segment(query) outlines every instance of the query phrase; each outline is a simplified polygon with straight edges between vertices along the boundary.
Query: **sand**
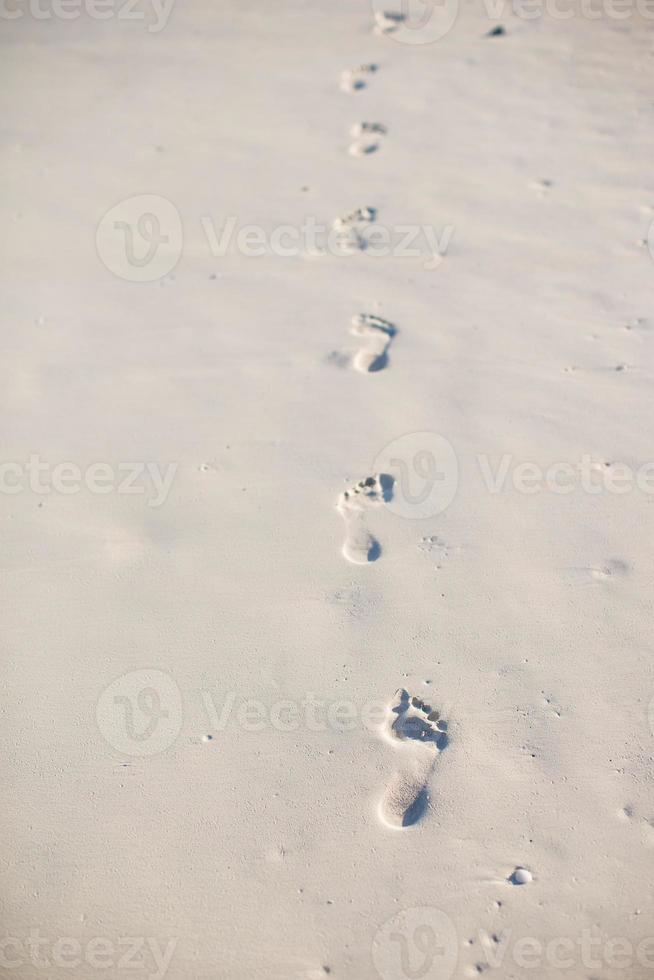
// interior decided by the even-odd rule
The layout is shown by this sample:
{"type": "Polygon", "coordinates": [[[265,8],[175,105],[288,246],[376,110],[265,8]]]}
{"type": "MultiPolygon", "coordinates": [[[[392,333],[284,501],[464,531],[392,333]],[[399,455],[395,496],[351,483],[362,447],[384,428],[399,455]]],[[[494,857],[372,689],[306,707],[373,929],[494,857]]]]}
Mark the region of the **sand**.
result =
{"type": "Polygon", "coordinates": [[[642,980],[654,971],[651,866],[654,844],[651,599],[653,261],[647,240],[654,213],[651,21],[642,15],[527,19],[506,7],[494,18],[481,3],[465,4],[446,35],[424,44],[362,0],[186,1],[165,12],[144,5],[108,16],[39,19],[27,8],[3,25],[2,157],[4,229],[2,517],[4,746],[3,963],[9,976],[265,980],[559,977],[642,980]]]}

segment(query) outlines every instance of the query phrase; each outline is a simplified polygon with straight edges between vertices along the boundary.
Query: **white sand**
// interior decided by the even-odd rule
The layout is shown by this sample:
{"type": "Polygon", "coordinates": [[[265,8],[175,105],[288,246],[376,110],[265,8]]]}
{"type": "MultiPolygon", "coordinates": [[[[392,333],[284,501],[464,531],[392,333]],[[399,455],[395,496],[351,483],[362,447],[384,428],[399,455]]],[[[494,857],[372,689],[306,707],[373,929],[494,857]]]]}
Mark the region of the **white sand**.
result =
{"type": "Polygon", "coordinates": [[[456,977],[561,977],[641,980],[654,972],[654,945],[635,951],[654,930],[651,913],[653,735],[651,493],[517,493],[510,475],[518,464],[593,460],[595,477],[621,462],[635,469],[652,459],[653,260],[643,242],[654,213],[651,21],[501,17],[507,36],[486,38],[491,22],[480,5],[465,6],[450,34],[432,44],[410,45],[373,32],[373,12],[365,0],[180,0],[163,31],[149,33],[146,21],[20,18],[3,24],[2,156],[4,461],[140,462],[177,463],[171,491],[157,508],[147,495],[23,491],[2,497],[5,846],[1,869],[7,975],[31,978],[167,976],[171,980],[456,977]],[[357,251],[355,221],[350,256],[212,255],[201,222],[298,226],[308,214],[324,225],[363,206],[376,208],[379,223],[455,229],[442,262],[357,251]],[[390,501],[362,502],[361,522],[380,547],[376,562],[346,561],[338,494],[384,469],[374,465],[390,442],[413,432],[441,434],[458,455],[459,487],[448,509],[416,521],[390,501]],[[96,227],[109,207],[140,193],[173,201],[184,223],[184,249],[173,273],[153,282],[129,282],[109,272],[95,253],[96,227]],[[431,721],[393,740],[388,717],[377,732],[361,722],[366,705],[390,703],[399,687],[427,702],[447,723],[446,745],[430,743],[431,721]],[[376,315],[396,326],[381,370],[372,372],[351,318],[376,315]],[[396,829],[382,820],[384,805],[407,808],[423,785],[424,806],[415,825],[396,829]],[[504,453],[513,456],[504,492],[489,493],[476,458],[483,453],[495,471],[504,453]],[[341,72],[372,62],[365,89],[344,91],[341,72]],[[143,939],[139,971],[126,968],[126,936],[143,939]],[[38,968],[25,944],[32,929],[46,939],[38,968]],[[357,140],[376,144],[374,152],[348,152],[357,140]],[[382,123],[387,133],[351,128],[361,122],[382,123]],[[153,947],[172,957],[159,969],[153,947]],[[309,695],[333,711],[305,707],[309,695]]]}

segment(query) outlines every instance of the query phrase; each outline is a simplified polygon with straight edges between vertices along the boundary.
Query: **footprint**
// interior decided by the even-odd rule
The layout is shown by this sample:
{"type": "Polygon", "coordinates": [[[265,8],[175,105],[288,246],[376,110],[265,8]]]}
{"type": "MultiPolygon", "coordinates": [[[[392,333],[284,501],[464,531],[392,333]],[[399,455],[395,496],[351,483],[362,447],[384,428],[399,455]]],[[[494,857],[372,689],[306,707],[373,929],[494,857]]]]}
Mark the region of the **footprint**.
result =
{"type": "Polygon", "coordinates": [[[368,76],[378,70],[377,64],[363,64],[355,69],[346,70],[341,73],[340,86],[343,91],[355,91],[366,88],[368,76]]]}
{"type": "Polygon", "coordinates": [[[354,564],[366,564],[376,560],[382,552],[379,542],[369,533],[365,516],[365,508],[371,506],[380,506],[392,498],[393,478],[385,474],[379,474],[360,481],[354,486],[344,491],[338,498],[337,509],[345,521],[346,535],[342,550],[345,557],[354,564]]]}
{"type": "Polygon", "coordinates": [[[632,320],[628,323],[623,325],[623,329],[627,331],[647,329],[648,325],[647,320],[641,317],[639,317],[632,320]]]}
{"type": "Polygon", "coordinates": [[[587,374],[614,372],[620,373],[631,372],[638,369],[632,365],[622,362],[618,362],[617,364],[613,364],[596,367],[581,367],[577,365],[569,365],[563,368],[563,373],[575,373],[580,371],[587,374]]]}
{"type": "Polygon", "coordinates": [[[356,209],[347,215],[337,218],[333,222],[333,228],[339,232],[339,244],[344,253],[351,254],[357,251],[363,251],[366,247],[366,241],[361,232],[362,227],[375,221],[377,212],[374,208],[367,207],[356,209]]]}
{"type": "Polygon", "coordinates": [[[604,566],[594,567],[590,567],[588,570],[592,578],[597,581],[607,581],[615,577],[623,577],[629,574],[630,569],[628,564],[624,561],[620,559],[609,559],[604,566]]]}
{"type": "Polygon", "coordinates": [[[333,227],[338,229],[356,227],[372,223],[376,220],[377,212],[376,208],[369,207],[357,208],[348,214],[337,218],[333,222],[333,227]]]}
{"type": "Polygon", "coordinates": [[[369,139],[359,139],[350,144],[348,151],[351,156],[360,157],[370,155],[379,149],[379,143],[369,139]]]}
{"type": "Polygon", "coordinates": [[[387,129],[385,125],[380,123],[364,122],[355,124],[351,129],[352,136],[359,137],[366,135],[387,135],[387,129]]]}
{"type": "Polygon", "coordinates": [[[428,805],[428,783],[438,756],[448,743],[447,723],[440,719],[440,713],[418,698],[410,697],[406,689],[399,689],[388,709],[388,716],[383,728],[383,734],[396,748],[400,748],[405,758],[404,767],[395,773],[388,785],[379,806],[379,816],[386,825],[395,829],[401,829],[413,825],[421,819],[428,805]]]}
{"type": "Polygon", "coordinates": [[[546,196],[553,186],[553,181],[546,178],[531,181],[529,185],[531,189],[537,191],[542,197],[546,196]]]}
{"type": "Polygon", "coordinates": [[[383,35],[395,32],[406,19],[405,14],[397,12],[385,11],[377,11],[375,14],[375,22],[374,33],[383,35]]]}
{"type": "Polygon", "coordinates": [[[351,135],[355,138],[349,148],[350,155],[357,156],[361,156],[368,155],[377,151],[380,147],[380,142],[379,137],[386,135],[387,131],[386,127],[380,123],[362,122],[354,125],[351,129],[351,135]]]}
{"type": "Polygon", "coordinates": [[[587,585],[591,582],[600,582],[604,583],[626,577],[630,574],[631,568],[628,563],[620,559],[609,559],[604,564],[567,568],[568,578],[571,584],[587,585]]]}
{"type": "Polygon", "coordinates": [[[351,334],[365,339],[365,344],[357,354],[353,362],[355,369],[363,373],[377,372],[385,367],[388,361],[388,348],[397,331],[395,326],[390,322],[372,314],[360,314],[353,317],[351,330],[351,334]]]}

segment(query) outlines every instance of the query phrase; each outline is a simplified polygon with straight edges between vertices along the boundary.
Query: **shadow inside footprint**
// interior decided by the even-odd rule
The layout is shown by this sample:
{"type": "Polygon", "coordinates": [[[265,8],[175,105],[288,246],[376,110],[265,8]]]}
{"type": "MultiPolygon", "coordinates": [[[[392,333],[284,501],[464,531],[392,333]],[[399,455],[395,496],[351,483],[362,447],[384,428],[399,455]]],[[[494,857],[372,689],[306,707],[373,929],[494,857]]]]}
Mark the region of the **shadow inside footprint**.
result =
{"type": "Polygon", "coordinates": [[[374,373],[385,369],[389,360],[387,351],[385,350],[368,366],[368,373],[374,373]]]}
{"type": "Polygon", "coordinates": [[[411,826],[417,823],[423,816],[428,808],[429,800],[427,789],[423,787],[418,794],[416,798],[403,815],[401,823],[402,828],[411,826]]]}
{"type": "Polygon", "coordinates": [[[395,480],[394,476],[382,472],[379,476],[379,481],[381,488],[384,502],[388,502],[392,500],[395,480]]]}
{"type": "Polygon", "coordinates": [[[369,562],[373,562],[377,560],[381,555],[381,546],[377,540],[372,540],[368,551],[367,556],[369,562]]]}

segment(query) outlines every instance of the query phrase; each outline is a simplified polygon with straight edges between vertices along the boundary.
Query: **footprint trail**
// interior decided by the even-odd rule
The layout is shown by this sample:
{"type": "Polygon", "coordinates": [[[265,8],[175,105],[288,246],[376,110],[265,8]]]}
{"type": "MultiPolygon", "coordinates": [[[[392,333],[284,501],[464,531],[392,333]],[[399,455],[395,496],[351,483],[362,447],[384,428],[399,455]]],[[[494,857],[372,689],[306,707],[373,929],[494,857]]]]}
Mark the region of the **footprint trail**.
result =
{"type": "Polygon", "coordinates": [[[381,35],[385,35],[396,32],[402,24],[406,21],[406,16],[404,13],[388,11],[375,11],[375,18],[374,33],[381,35]]]}
{"type": "Polygon", "coordinates": [[[381,548],[378,542],[368,530],[365,512],[368,507],[379,507],[392,498],[393,478],[385,474],[379,474],[362,480],[339,495],[336,508],[345,521],[346,535],[342,550],[344,557],[356,564],[367,564],[377,559],[381,553],[381,548]]]}
{"type": "Polygon", "coordinates": [[[379,69],[376,64],[361,64],[358,68],[346,70],[341,73],[340,86],[343,91],[355,91],[360,90],[366,87],[368,83],[368,77],[379,69]]]}
{"type": "Polygon", "coordinates": [[[388,715],[381,733],[404,755],[404,764],[393,776],[387,786],[379,806],[379,816],[386,825],[394,829],[403,829],[417,823],[424,814],[429,801],[428,784],[439,754],[448,744],[447,723],[440,718],[440,713],[417,697],[411,697],[405,689],[399,689],[388,709],[388,715]]]}
{"type": "Polygon", "coordinates": [[[365,207],[356,209],[347,215],[336,218],[333,222],[333,227],[339,234],[341,250],[349,254],[366,249],[366,241],[362,233],[362,228],[376,220],[377,210],[371,207],[365,207]]]}
{"type": "Polygon", "coordinates": [[[355,369],[364,374],[382,370],[388,363],[388,352],[391,342],[397,331],[396,327],[390,322],[372,314],[360,314],[353,317],[352,322],[351,333],[366,340],[364,345],[355,357],[353,362],[355,369]]]}
{"type": "Polygon", "coordinates": [[[351,129],[351,134],[354,139],[349,148],[349,154],[356,157],[368,155],[375,152],[380,148],[381,142],[380,137],[386,136],[387,129],[382,123],[362,122],[354,125],[351,129]]]}

